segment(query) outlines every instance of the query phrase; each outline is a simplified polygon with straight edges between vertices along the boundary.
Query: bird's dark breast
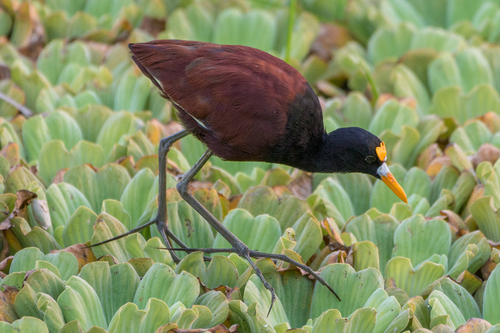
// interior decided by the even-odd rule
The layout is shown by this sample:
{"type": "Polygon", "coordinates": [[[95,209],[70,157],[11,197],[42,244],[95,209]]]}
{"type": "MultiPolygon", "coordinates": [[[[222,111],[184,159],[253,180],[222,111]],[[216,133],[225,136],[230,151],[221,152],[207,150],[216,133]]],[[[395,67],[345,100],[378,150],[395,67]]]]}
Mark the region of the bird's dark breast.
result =
{"type": "Polygon", "coordinates": [[[269,148],[266,161],[276,163],[280,163],[300,168],[306,168],[307,164],[312,161],[307,161],[307,157],[320,148],[326,133],[324,128],[322,112],[319,100],[309,84],[305,83],[303,91],[297,93],[293,101],[288,104],[288,116],[285,133],[276,144],[269,148]]]}

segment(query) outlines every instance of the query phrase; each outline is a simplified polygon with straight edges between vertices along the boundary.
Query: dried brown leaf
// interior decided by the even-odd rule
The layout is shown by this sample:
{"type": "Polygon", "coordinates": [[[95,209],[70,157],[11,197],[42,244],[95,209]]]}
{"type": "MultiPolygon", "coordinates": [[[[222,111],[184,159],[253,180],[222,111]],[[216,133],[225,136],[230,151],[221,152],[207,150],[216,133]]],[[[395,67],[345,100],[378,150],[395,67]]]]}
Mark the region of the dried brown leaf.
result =
{"type": "Polygon", "coordinates": [[[288,188],[287,186],[283,185],[276,185],[278,186],[273,186],[272,189],[276,194],[278,197],[279,198],[280,198],[286,195],[291,195],[292,193],[288,188]]]}
{"type": "Polygon", "coordinates": [[[233,293],[237,293],[237,298],[235,299],[240,299],[240,295],[239,294],[240,292],[238,287],[232,288],[229,287],[224,285],[222,285],[213,289],[213,290],[222,292],[224,294],[228,301],[230,301],[234,299],[232,297],[233,293]]]}
{"type": "Polygon", "coordinates": [[[7,65],[3,64],[0,63],[0,81],[10,79],[11,75],[9,67],[7,65]]]}
{"type": "Polygon", "coordinates": [[[451,164],[450,158],[447,156],[439,156],[435,158],[429,163],[429,164],[426,169],[426,172],[431,178],[436,177],[440,170],[445,166],[450,166],[451,164]]]}
{"type": "Polygon", "coordinates": [[[174,121],[162,126],[162,132],[164,137],[167,137],[177,133],[183,130],[183,126],[179,123],[174,121]]]}
{"type": "Polygon", "coordinates": [[[489,129],[492,133],[495,133],[500,131],[500,116],[496,113],[492,111],[490,111],[485,114],[479,118],[489,129]]]}
{"type": "Polygon", "coordinates": [[[228,333],[237,332],[237,325],[233,325],[228,329],[225,325],[221,324],[217,326],[209,329],[184,329],[174,328],[167,331],[165,332],[170,333],[199,333],[203,332],[220,333],[228,333]]]}
{"type": "Polygon", "coordinates": [[[65,169],[59,169],[56,174],[52,182],[52,184],[58,184],[62,182],[64,182],[64,177],[65,173],[70,169],[67,168],[63,168],[65,169]]]}
{"type": "Polygon", "coordinates": [[[304,200],[311,195],[312,191],[312,178],[313,180],[312,174],[305,172],[301,171],[298,176],[293,179],[287,186],[291,193],[300,199],[304,200]]]}
{"type": "Polygon", "coordinates": [[[160,33],[164,31],[166,27],[166,19],[163,18],[161,19],[144,16],[144,17],[139,28],[148,32],[148,33],[154,37],[155,37],[160,33]]]}
{"type": "Polygon", "coordinates": [[[18,165],[20,160],[19,152],[19,148],[17,144],[15,143],[10,142],[0,150],[0,156],[4,157],[9,163],[11,167],[18,165]]]}
{"type": "Polygon", "coordinates": [[[493,164],[500,158],[500,149],[488,143],[484,143],[486,144],[481,145],[476,154],[472,157],[471,161],[475,168],[476,167],[482,162],[487,161],[493,164]]]}
{"type": "Polygon", "coordinates": [[[3,321],[11,323],[17,319],[18,319],[17,313],[16,313],[14,305],[15,299],[19,291],[17,288],[9,286],[3,286],[4,291],[0,291],[0,321],[3,321]]]}
{"type": "Polygon", "coordinates": [[[49,252],[52,253],[57,253],[62,251],[72,253],[76,258],[78,262],[79,267],[79,271],[80,271],[82,267],[88,263],[92,262],[97,261],[97,259],[92,251],[92,249],[86,246],[88,245],[81,243],[80,244],[76,244],[68,247],[61,250],[56,250],[49,252]]]}
{"type": "Polygon", "coordinates": [[[497,265],[496,263],[491,260],[491,258],[490,257],[486,263],[485,263],[481,269],[483,280],[487,280],[497,265]]]}
{"type": "Polygon", "coordinates": [[[9,256],[5,258],[0,262],[0,271],[4,272],[8,272],[10,268],[10,265],[14,257],[15,256],[9,256]]]}
{"type": "MultiPolygon", "coordinates": [[[[3,233],[4,232],[0,232],[0,238],[3,244],[2,250],[0,253],[0,259],[2,262],[7,258],[10,251],[10,247],[3,233]]],[[[4,278],[3,277],[5,276],[2,276],[3,272],[0,272],[0,277],[4,278]]],[[[1,267],[0,269],[1,271],[1,267]]]]}
{"type": "Polygon", "coordinates": [[[334,24],[323,23],[320,27],[319,33],[316,39],[313,43],[311,47],[311,53],[315,54],[325,62],[329,62],[331,60],[333,51],[343,46],[352,39],[349,33],[348,29],[334,24]]]}
{"type": "Polygon", "coordinates": [[[486,332],[492,325],[487,321],[483,319],[477,318],[470,318],[466,323],[462,325],[457,328],[456,333],[479,333],[486,332]]]}
{"type": "Polygon", "coordinates": [[[145,127],[145,132],[147,137],[152,144],[155,145],[159,143],[162,135],[163,133],[163,126],[157,119],[153,119],[149,121],[148,121],[145,127]]]}
{"type": "Polygon", "coordinates": [[[241,194],[234,196],[229,199],[229,211],[231,211],[233,209],[237,208],[238,205],[243,195],[241,194]]]}
{"type": "Polygon", "coordinates": [[[437,157],[442,156],[442,152],[438,145],[439,144],[434,143],[429,146],[418,156],[417,166],[425,171],[433,160],[437,157]]]}
{"type": "Polygon", "coordinates": [[[465,224],[458,214],[457,214],[450,210],[442,210],[441,212],[440,210],[440,215],[444,217],[444,219],[448,224],[451,230],[451,232],[457,235],[457,237],[460,237],[468,233],[465,224]]]}

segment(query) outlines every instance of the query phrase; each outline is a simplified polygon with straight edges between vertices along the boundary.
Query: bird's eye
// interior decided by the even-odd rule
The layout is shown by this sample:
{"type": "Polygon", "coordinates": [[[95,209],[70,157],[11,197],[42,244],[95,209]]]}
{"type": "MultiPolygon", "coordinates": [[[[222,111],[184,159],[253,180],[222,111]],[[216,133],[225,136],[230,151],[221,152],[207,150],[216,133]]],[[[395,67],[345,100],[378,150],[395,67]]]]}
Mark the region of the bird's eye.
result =
{"type": "Polygon", "coordinates": [[[375,157],[370,155],[371,156],[367,156],[365,159],[366,162],[372,164],[370,163],[374,163],[376,160],[376,158],[375,157]]]}

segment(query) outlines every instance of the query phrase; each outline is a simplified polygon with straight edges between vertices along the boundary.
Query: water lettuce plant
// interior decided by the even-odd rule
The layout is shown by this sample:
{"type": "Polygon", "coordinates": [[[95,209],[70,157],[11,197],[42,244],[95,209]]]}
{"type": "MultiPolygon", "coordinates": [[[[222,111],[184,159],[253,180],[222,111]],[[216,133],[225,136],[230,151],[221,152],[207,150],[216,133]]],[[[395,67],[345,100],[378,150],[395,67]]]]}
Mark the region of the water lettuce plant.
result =
{"type": "MultiPolygon", "coordinates": [[[[500,332],[500,89],[499,2],[458,0],[327,0],[276,1],[140,0],[112,1],[2,0],[0,6],[0,332],[326,332],[379,333],[388,332],[500,332]],[[249,45],[281,57],[300,70],[321,98],[326,130],[355,125],[376,134],[386,143],[390,168],[408,195],[408,204],[403,203],[381,183],[361,174],[307,174],[285,166],[254,162],[233,163],[213,157],[196,177],[194,196],[219,220],[252,249],[287,255],[317,271],[339,294],[341,302],[297,267],[265,258],[255,262],[276,291],[277,299],[269,315],[271,296],[246,261],[234,254],[220,253],[206,257],[200,252],[175,252],[182,260],[176,265],[154,227],[93,249],[88,247],[146,223],[156,214],[158,189],[158,146],[160,139],[181,129],[174,111],[132,64],[126,43],[172,38],[249,45]]],[[[183,242],[193,248],[224,248],[228,245],[174,190],[179,177],[194,164],[205,148],[193,137],[185,137],[169,151],[167,182],[168,219],[171,230],[183,242]]]]}

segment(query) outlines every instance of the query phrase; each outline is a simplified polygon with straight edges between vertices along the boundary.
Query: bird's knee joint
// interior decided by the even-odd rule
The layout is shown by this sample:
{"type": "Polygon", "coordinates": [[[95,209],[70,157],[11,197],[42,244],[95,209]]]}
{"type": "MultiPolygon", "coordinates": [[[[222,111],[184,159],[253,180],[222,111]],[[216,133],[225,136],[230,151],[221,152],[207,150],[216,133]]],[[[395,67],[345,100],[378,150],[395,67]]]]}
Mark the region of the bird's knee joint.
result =
{"type": "Polygon", "coordinates": [[[159,147],[159,152],[164,152],[169,150],[173,144],[175,142],[169,137],[165,137],[160,140],[159,147]]]}
{"type": "Polygon", "coordinates": [[[176,188],[179,193],[181,196],[182,197],[186,196],[188,193],[188,183],[181,180],[177,183],[176,188]]]}
{"type": "Polygon", "coordinates": [[[235,249],[240,256],[248,256],[252,253],[251,252],[249,248],[249,247],[242,243],[235,247],[235,249]]]}

